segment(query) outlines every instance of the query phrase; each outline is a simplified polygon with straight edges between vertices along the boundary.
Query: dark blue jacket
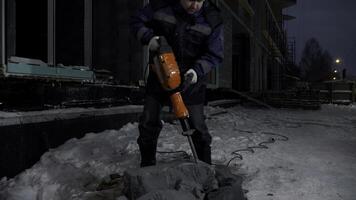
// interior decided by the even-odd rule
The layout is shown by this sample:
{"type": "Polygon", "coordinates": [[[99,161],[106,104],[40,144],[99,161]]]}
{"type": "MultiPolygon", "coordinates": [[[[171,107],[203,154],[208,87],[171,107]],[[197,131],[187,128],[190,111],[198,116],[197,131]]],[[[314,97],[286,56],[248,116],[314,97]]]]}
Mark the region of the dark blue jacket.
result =
{"type": "MultiPolygon", "coordinates": [[[[201,10],[194,14],[188,14],[180,4],[178,0],[153,0],[145,7],[139,10],[137,14],[131,17],[131,32],[140,40],[142,44],[148,44],[149,40],[154,36],[164,36],[173,50],[182,75],[190,68],[194,69],[197,73],[198,77],[198,83],[194,84],[187,91],[183,93],[183,99],[188,104],[198,104],[204,102],[206,76],[212,69],[216,67],[222,62],[224,50],[223,49],[223,29],[222,22],[218,9],[208,1],[205,1],[201,10]]],[[[148,81],[148,93],[161,93],[159,84],[155,76],[150,74],[148,81]]]]}

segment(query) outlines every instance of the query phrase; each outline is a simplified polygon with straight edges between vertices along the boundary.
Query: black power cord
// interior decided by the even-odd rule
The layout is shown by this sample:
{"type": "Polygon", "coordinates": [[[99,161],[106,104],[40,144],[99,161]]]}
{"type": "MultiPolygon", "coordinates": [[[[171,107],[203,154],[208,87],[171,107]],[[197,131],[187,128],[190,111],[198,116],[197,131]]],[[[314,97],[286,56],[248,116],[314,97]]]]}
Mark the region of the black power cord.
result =
{"type": "MultiPolygon", "coordinates": [[[[266,141],[262,141],[256,146],[251,146],[243,149],[239,149],[232,152],[230,153],[235,156],[234,157],[230,159],[226,165],[228,167],[233,160],[238,159],[243,160],[243,156],[238,152],[249,152],[253,153],[256,151],[253,149],[268,149],[268,148],[267,144],[271,144],[276,142],[277,141],[288,141],[289,139],[288,137],[281,134],[279,134],[271,132],[262,132],[260,133],[265,135],[269,135],[273,136],[271,137],[266,141]]],[[[192,157],[185,151],[157,151],[157,153],[164,154],[181,154],[183,155],[183,159],[191,159],[192,157]]],[[[225,114],[228,112],[226,111],[222,111],[220,112],[214,113],[209,116],[210,117],[216,115],[225,114]]],[[[243,130],[237,129],[238,131],[243,132],[250,133],[254,133],[253,131],[247,130],[243,130]]]]}
{"type": "MultiPolygon", "coordinates": [[[[288,141],[289,139],[288,137],[280,134],[269,132],[262,132],[260,133],[265,135],[269,135],[273,136],[271,137],[267,140],[259,143],[259,144],[255,146],[251,146],[243,149],[238,149],[232,152],[231,154],[235,156],[234,157],[230,159],[226,165],[228,168],[229,166],[233,160],[238,159],[243,160],[243,156],[239,153],[242,152],[249,152],[254,153],[255,151],[255,149],[268,149],[268,148],[267,144],[271,144],[276,142],[277,141],[288,141]]],[[[192,159],[192,155],[191,157],[186,151],[157,151],[157,153],[162,154],[182,154],[183,159],[190,160],[188,159],[192,159]]],[[[239,130],[243,132],[253,133],[253,131],[243,130],[239,130]]]]}
{"type": "MultiPolygon", "coordinates": [[[[253,149],[268,149],[268,146],[265,145],[268,144],[275,143],[275,141],[288,141],[289,139],[288,137],[280,134],[269,132],[261,132],[261,134],[269,135],[273,136],[266,141],[261,142],[256,146],[246,147],[248,148],[240,149],[236,150],[231,153],[234,157],[230,159],[226,165],[228,167],[233,160],[238,159],[243,160],[243,156],[238,152],[249,152],[253,153],[256,151],[253,149]]],[[[244,131],[242,132],[247,132],[252,133],[252,131],[244,131]]]]}

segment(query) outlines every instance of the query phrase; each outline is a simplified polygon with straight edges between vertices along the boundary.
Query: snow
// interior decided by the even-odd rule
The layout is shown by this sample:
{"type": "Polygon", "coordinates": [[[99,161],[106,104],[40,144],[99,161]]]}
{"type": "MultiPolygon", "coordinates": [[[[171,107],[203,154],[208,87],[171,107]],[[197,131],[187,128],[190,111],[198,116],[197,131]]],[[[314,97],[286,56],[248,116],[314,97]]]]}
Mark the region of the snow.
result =
{"type": "MultiPolygon", "coordinates": [[[[233,159],[229,165],[233,171],[244,176],[244,189],[248,190],[247,196],[249,200],[293,200],[297,199],[330,200],[340,199],[347,200],[354,200],[356,195],[356,132],[356,105],[347,106],[323,105],[321,110],[316,111],[302,110],[271,110],[246,108],[239,106],[227,109],[215,107],[206,107],[207,123],[213,137],[212,150],[212,158],[214,163],[225,164],[234,157],[231,153],[236,150],[254,146],[273,137],[276,142],[266,145],[269,149],[255,148],[254,153],[248,152],[239,152],[244,159],[233,159]],[[288,137],[289,141],[282,141],[282,136],[268,134],[280,134],[288,137]]],[[[36,164],[11,180],[4,177],[0,180],[0,197],[11,200],[42,200],[90,199],[106,191],[95,191],[99,184],[111,174],[122,174],[126,169],[137,168],[139,164],[139,155],[136,139],[138,135],[138,123],[130,123],[118,130],[108,130],[99,134],[89,133],[81,139],[71,139],[61,146],[46,152],[36,164]]],[[[158,151],[186,151],[190,153],[188,142],[180,133],[179,123],[172,124],[164,122],[164,127],[161,133],[158,146],[158,151]]],[[[182,157],[182,154],[157,154],[158,162],[164,162],[173,157],[182,157]]]]}
{"type": "Polygon", "coordinates": [[[23,112],[8,112],[0,111],[0,126],[5,126],[29,124],[36,123],[47,122],[55,120],[67,119],[76,119],[82,117],[87,117],[91,116],[91,117],[112,115],[116,114],[131,113],[141,113],[144,107],[140,105],[129,105],[127,106],[121,106],[106,108],[71,108],[55,109],[39,111],[23,112]]]}

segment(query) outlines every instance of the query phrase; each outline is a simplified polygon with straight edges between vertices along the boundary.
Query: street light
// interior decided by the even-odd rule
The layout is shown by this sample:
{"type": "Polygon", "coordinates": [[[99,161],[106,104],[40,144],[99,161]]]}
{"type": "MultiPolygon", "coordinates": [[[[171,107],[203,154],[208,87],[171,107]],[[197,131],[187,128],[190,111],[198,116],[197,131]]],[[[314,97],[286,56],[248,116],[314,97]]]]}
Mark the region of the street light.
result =
{"type": "MultiPolygon", "coordinates": [[[[337,58],[336,60],[335,58],[336,68],[340,70],[340,72],[342,72],[341,76],[341,80],[344,80],[346,76],[346,70],[344,67],[342,70],[343,65],[342,67],[342,60],[339,58],[337,58]]],[[[337,71],[335,68],[334,73],[338,73],[335,71],[337,71]]]]}
{"type": "Polygon", "coordinates": [[[341,58],[336,58],[334,62],[335,62],[334,70],[333,71],[333,75],[332,79],[334,80],[341,79],[339,72],[340,71],[342,71],[342,67],[341,69],[342,62],[341,58]]]}

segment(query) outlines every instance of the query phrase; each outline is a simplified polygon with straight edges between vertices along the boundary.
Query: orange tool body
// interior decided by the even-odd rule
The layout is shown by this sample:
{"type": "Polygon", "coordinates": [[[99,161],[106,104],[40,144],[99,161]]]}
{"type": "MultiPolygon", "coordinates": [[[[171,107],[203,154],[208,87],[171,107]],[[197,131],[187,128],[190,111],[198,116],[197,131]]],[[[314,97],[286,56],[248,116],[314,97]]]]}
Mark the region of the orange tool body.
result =
{"type": "Polygon", "coordinates": [[[189,114],[188,110],[185,105],[180,92],[178,89],[181,83],[181,77],[178,65],[175,58],[174,54],[172,50],[166,41],[164,37],[160,37],[160,48],[157,53],[153,58],[154,64],[152,65],[152,69],[156,74],[162,86],[166,91],[170,91],[170,98],[173,109],[175,115],[179,120],[181,124],[183,132],[182,134],[188,138],[189,145],[190,145],[195,162],[197,162],[198,158],[194,144],[191,136],[194,130],[190,128],[189,121],[189,114]]]}

